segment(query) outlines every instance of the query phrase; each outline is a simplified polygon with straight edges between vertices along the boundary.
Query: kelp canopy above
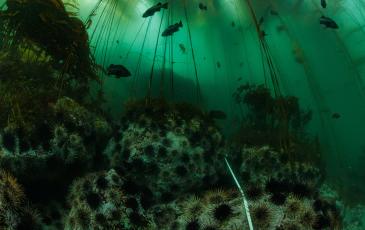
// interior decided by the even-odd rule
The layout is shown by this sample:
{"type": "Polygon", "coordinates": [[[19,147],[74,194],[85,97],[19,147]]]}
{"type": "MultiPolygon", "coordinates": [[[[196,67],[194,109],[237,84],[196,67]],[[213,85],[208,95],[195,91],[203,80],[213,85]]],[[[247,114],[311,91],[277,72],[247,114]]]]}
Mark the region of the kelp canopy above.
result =
{"type": "MultiPolygon", "coordinates": [[[[50,61],[54,68],[61,71],[62,78],[66,82],[70,79],[77,80],[77,85],[87,87],[89,80],[97,80],[95,66],[88,43],[88,35],[81,20],[77,18],[75,14],[67,12],[64,3],[59,0],[7,0],[5,4],[4,10],[0,11],[0,25],[2,33],[0,40],[0,44],[1,48],[8,48],[23,45],[29,49],[34,45],[40,48],[37,52],[38,54],[45,53],[51,57],[50,61]]],[[[76,9],[76,5],[70,5],[76,9]]]]}
{"type": "MultiPolygon", "coordinates": [[[[60,97],[69,97],[85,106],[93,102],[90,88],[92,82],[98,82],[97,69],[88,42],[89,38],[82,21],[76,17],[76,14],[67,11],[63,2],[59,0],[7,0],[0,10],[0,108],[2,112],[0,119],[0,127],[10,127],[23,130],[27,133],[31,134],[37,126],[46,120],[51,112],[50,108],[60,97]]],[[[69,3],[67,7],[77,8],[77,6],[69,3]]]]}

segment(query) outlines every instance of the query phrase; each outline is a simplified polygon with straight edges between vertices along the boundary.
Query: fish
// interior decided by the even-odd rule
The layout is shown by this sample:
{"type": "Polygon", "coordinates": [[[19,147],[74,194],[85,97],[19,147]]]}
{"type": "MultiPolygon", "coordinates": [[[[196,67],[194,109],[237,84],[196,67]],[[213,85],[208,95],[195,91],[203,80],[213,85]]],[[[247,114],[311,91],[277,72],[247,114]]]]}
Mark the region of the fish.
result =
{"type": "Polygon", "coordinates": [[[333,113],[332,116],[333,119],[338,119],[342,116],[338,113],[333,113]]]}
{"type": "Polygon", "coordinates": [[[293,45],[292,52],[296,62],[300,64],[303,64],[305,60],[304,58],[304,54],[303,50],[297,42],[293,43],[293,45]]]}
{"type": "Polygon", "coordinates": [[[239,81],[243,80],[242,79],[242,77],[240,77],[236,80],[239,81]]]}
{"type": "Polygon", "coordinates": [[[119,40],[116,40],[116,43],[119,44],[119,40]]]}
{"type": "Polygon", "coordinates": [[[234,26],[236,25],[234,21],[232,21],[231,24],[232,27],[236,27],[234,26]]]}
{"type": "Polygon", "coordinates": [[[326,8],[327,7],[327,3],[326,0],[321,0],[321,4],[322,8],[326,8]]]}
{"type": "Polygon", "coordinates": [[[259,24],[260,27],[264,22],[264,17],[262,16],[259,20],[258,24],[259,24]]]}
{"type": "Polygon", "coordinates": [[[144,18],[146,18],[152,16],[157,12],[159,12],[162,8],[164,9],[168,9],[168,4],[167,2],[163,4],[160,2],[146,10],[142,16],[144,18]]]}
{"type": "Polygon", "coordinates": [[[162,36],[165,37],[173,35],[175,32],[179,31],[180,28],[183,27],[182,21],[180,19],[180,22],[169,26],[168,28],[163,31],[162,36]]]}
{"type": "Polygon", "coordinates": [[[217,67],[217,68],[221,68],[221,63],[219,61],[216,63],[217,67]]]}
{"type": "Polygon", "coordinates": [[[210,110],[208,114],[210,118],[214,119],[218,119],[222,120],[227,118],[227,117],[226,113],[220,110],[210,110]]]}
{"type": "Polygon", "coordinates": [[[117,65],[111,64],[107,69],[107,75],[114,75],[117,77],[115,78],[127,77],[131,76],[131,74],[129,70],[125,67],[122,65],[117,65]]]}
{"type": "Polygon", "coordinates": [[[271,9],[270,12],[271,15],[275,16],[279,16],[279,13],[275,10],[271,9]]]}
{"type": "Polygon", "coordinates": [[[277,32],[282,32],[287,30],[287,27],[284,25],[278,25],[276,28],[277,32]]]}
{"type": "Polygon", "coordinates": [[[207,6],[202,3],[199,3],[199,9],[202,10],[207,10],[207,6]]]}
{"type": "Polygon", "coordinates": [[[239,65],[241,67],[245,66],[244,65],[244,62],[240,62],[239,65]]]}
{"type": "Polygon", "coordinates": [[[324,16],[321,16],[320,20],[320,24],[324,25],[327,28],[336,29],[340,28],[339,27],[336,22],[332,19],[328,17],[324,16]]]}
{"type": "Polygon", "coordinates": [[[179,47],[181,51],[181,52],[185,54],[186,52],[186,46],[185,48],[184,44],[180,43],[179,46],[179,47]]]}

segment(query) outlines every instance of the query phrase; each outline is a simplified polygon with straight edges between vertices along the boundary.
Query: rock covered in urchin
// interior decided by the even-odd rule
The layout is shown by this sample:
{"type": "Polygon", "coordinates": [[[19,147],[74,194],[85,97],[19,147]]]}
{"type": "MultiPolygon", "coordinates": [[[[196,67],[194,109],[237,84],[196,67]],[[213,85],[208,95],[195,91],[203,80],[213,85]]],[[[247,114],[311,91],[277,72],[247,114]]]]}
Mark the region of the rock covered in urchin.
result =
{"type": "Polygon", "coordinates": [[[17,180],[10,174],[4,171],[0,171],[0,223],[1,229],[13,230],[18,229],[27,229],[31,230],[36,229],[41,229],[41,220],[39,217],[38,211],[27,203],[25,194],[24,194],[22,186],[18,184],[17,180]]]}
{"type": "Polygon", "coordinates": [[[247,184],[261,185],[265,187],[269,184],[270,189],[274,190],[278,189],[284,192],[292,192],[299,196],[312,196],[315,189],[319,188],[320,184],[322,181],[322,176],[319,169],[307,163],[297,162],[290,162],[286,153],[275,151],[266,145],[262,147],[242,147],[239,152],[234,155],[235,163],[238,164],[239,170],[239,175],[243,181],[247,184]]]}
{"type": "Polygon", "coordinates": [[[164,230],[173,229],[179,230],[192,229],[245,229],[248,227],[247,222],[242,205],[242,200],[238,195],[238,194],[232,191],[217,190],[215,191],[209,191],[200,197],[190,195],[185,198],[179,199],[167,204],[157,205],[150,209],[151,215],[153,215],[158,226],[158,229],[164,230]]]}
{"type": "Polygon", "coordinates": [[[122,121],[123,125],[116,136],[110,142],[105,152],[110,157],[112,166],[122,173],[127,179],[151,191],[156,201],[169,201],[189,191],[200,189],[205,186],[209,186],[215,183],[224,170],[222,162],[224,154],[224,142],[221,134],[213,122],[199,110],[185,104],[170,104],[160,101],[154,101],[148,105],[142,102],[127,106],[126,114],[122,121]]]}
{"type": "Polygon", "coordinates": [[[267,221],[262,221],[257,217],[262,217],[267,210],[274,210],[280,220],[274,225],[281,229],[337,229],[342,223],[342,218],[338,208],[334,199],[328,199],[321,193],[322,177],[319,169],[307,163],[299,162],[298,161],[290,162],[287,155],[283,153],[275,151],[265,145],[264,147],[251,147],[249,148],[243,147],[236,156],[235,162],[239,169],[238,174],[242,182],[246,196],[254,205],[252,206],[255,222],[260,224],[259,227],[266,229],[265,225],[262,225],[267,221]],[[258,203],[266,205],[267,209],[262,208],[258,209],[257,216],[255,211],[258,203]]]}
{"type": "Polygon", "coordinates": [[[126,195],[122,190],[124,182],[120,176],[113,170],[108,171],[89,174],[82,178],[76,180],[71,187],[70,193],[68,197],[68,202],[70,206],[70,209],[65,219],[65,229],[151,229],[154,223],[146,216],[145,212],[140,203],[138,197],[130,196],[126,195]]]}
{"type": "Polygon", "coordinates": [[[95,166],[103,165],[98,156],[105,147],[111,133],[111,128],[107,121],[102,117],[88,110],[70,98],[60,98],[55,105],[51,106],[53,116],[48,116],[41,126],[35,127],[34,133],[30,136],[19,129],[10,126],[0,131],[0,167],[14,174],[31,193],[38,194],[42,193],[49,194],[48,189],[52,188],[57,191],[64,191],[67,185],[76,177],[84,173],[95,166]],[[31,186],[34,182],[43,186],[31,186]]]}
{"type": "MultiPolygon", "coordinates": [[[[231,190],[215,190],[205,192],[201,197],[191,196],[177,200],[166,205],[157,205],[150,210],[152,214],[156,219],[159,229],[165,230],[172,229],[182,230],[189,229],[221,229],[225,230],[236,229],[249,229],[249,226],[242,198],[238,192],[231,190]],[[169,222],[157,222],[161,218],[169,222]],[[171,218],[171,216],[176,216],[175,218],[171,218]]],[[[249,201],[249,205],[252,222],[253,222],[255,229],[275,229],[283,216],[281,209],[274,206],[263,199],[259,201],[249,201]]]]}
{"type": "Polygon", "coordinates": [[[86,147],[81,136],[76,133],[71,133],[63,126],[56,126],[53,133],[53,137],[50,141],[50,153],[58,156],[65,161],[66,164],[71,164],[76,161],[81,161],[84,163],[89,164],[93,155],[87,153],[86,147]]]}
{"type": "Polygon", "coordinates": [[[31,137],[22,130],[15,127],[10,126],[0,131],[0,149],[3,153],[2,156],[14,156],[20,158],[30,155],[36,155],[41,158],[45,155],[56,155],[61,158],[67,163],[71,163],[80,158],[84,163],[91,163],[90,161],[97,152],[103,150],[111,133],[111,127],[105,119],[98,115],[91,112],[70,98],[65,97],[59,99],[55,105],[51,106],[53,116],[48,116],[40,126],[34,127],[35,131],[31,137]]]}
{"type": "MultiPolygon", "coordinates": [[[[158,205],[153,206],[149,211],[154,218],[158,229],[164,230],[173,229],[181,230],[188,229],[221,229],[225,230],[236,229],[249,229],[248,223],[242,197],[239,193],[231,190],[206,191],[202,196],[198,197],[191,195],[166,204],[158,205]]],[[[259,198],[254,200],[247,199],[250,214],[254,229],[270,230],[275,229],[307,229],[305,230],[314,229],[342,229],[337,227],[337,220],[333,219],[330,215],[324,213],[329,212],[316,209],[315,204],[316,200],[307,198],[300,198],[290,195],[282,205],[277,205],[271,202],[269,194],[265,193],[259,198]]]]}
{"type": "Polygon", "coordinates": [[[37,207],[41,216],[43,224],[43,229],[49,230],[53,230],[64,229],[64,218],[67,213],[68,210],[66,204],[58,201],[51,201],[49,202],[43,203],[39,203],[38,202],[37,207]]]}
{"type": "Polygon", "coordinates": [[[109,124],[102,118],[89,111],[78,103],[70,98],[64,97],[59,99],[53,107],[54,112],[57,119],[58,120],[62,121],[63,125],[70,130],[77,130],[78,134],[84,137],[88,137],[94,135],[98,136],[96,138],[101,138],[107,136],[111,132],[109,124]]]}
{"type": "MultiPolygon", "coordinates": [[[[49,140],[49,146],[46,151],[41,145],[34,149],[31,148],[24,152],[20,151],[18,146],[15,151],[11,152],[4,148],[0,152],[0,167],[14,174],[22,183],[27,189],[30,197],[40,197],[63,196],[66,191],[66,186],[77,176],[81,174],[91,167],[92,154],[87,151],[82,138],[76,133],[71,133],[62,126],[55,126],[53,131],[49,140]],[[34,186],[35,182],[39,186],[34,186]],[[48,191],[58,191],[52,193],[48,191]]],[[[19,138],[14,135],[18,143],[20,142],[19,138]]]]}
{"type": "MultiPolygon", "coordinates": [[[[49,146],[46,151],[41,145],[34,149],[29,149],[26,151],[20,151],[18,145],[13,153],[4,148],[0,152],[0,167],[10,172],[18,177],[25,186],[29,186],[31,191],[39,187],[32,186],[32,183],[42,181],[42,185],[46,185],[41,190],[47,189],[48,182],[55,186],[60,181],[73,176],[73,172],[76,176],[87,169],[91,167],[92,154],[87,151],[82,138],[76,133],[71,133],[62,126],[55,126],[49,140],[49,146]]],[[[21,141],[19,138],[14,135],[17,143],[21,141]]]]}
{"type": "Polygon", "coordinates": [[[107,121],[103,117],[88,110],[70,98],[65,97],[58,100],[56,104],[53,107],[54,116],[56,121],[56,126],[62,126],[71,134],[75,134],[79,135],[82,139],[85,146],[90,155],[94,155],[98,152],[103,150],[112,132],[111,127],[107,121]]]}
{"type": "Polygon", "coordinates": [[[20,208],[22,203],[25,198],[25,195],[23,189],[18,183],[16,179],[10,174],[4,171],[0,171],[0,207],[2,216],[6,211],[14,211],[20,208]]]}

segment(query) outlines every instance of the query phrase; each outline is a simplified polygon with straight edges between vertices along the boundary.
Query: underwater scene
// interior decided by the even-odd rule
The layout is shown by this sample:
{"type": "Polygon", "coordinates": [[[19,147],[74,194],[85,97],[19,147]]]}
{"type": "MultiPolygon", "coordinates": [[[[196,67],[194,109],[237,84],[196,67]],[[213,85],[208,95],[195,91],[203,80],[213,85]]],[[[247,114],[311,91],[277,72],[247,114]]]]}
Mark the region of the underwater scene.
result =
{"type": "Polygon", "coordinates": [[[365,230],[365,1],[361,0],[34,0],[0,0],[0,230],[57,230],[296,230],[365,230]]]}

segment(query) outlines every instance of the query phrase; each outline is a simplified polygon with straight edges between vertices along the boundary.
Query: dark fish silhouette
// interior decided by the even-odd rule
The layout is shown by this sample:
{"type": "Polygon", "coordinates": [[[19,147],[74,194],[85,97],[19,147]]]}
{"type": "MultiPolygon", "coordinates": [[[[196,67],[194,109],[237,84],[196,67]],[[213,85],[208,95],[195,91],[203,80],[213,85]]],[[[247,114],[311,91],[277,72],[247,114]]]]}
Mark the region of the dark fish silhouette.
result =
{"type": "Polygon", "coordinates": [[[279,16],[279,13],[275,10],[271,9],[270,12],[271,15],[275,16],[279,16]]]}
{"type": "Polygon", "coordinates": [[[221,63],[219,61],[216,63],[217,67],[217,68],[221,68],[221,63]]]}
{"type": "Polygon", "coordinates": [[[264,17],[262,16],[259,20],[258,24],[259,24],[260,27],[264,22],[264,17]]]}
{"type": "Polygon", "coordinates": [[[199,3],[199,9],[202,10],[207,10],[207,6],[202,3],[199,3]]]}
{"type": "Polygon", "coordinates": [[[117,77],[115,78],[127,77],[131,76],[131,74],[129,70],[125,67],[122,65],[117,65],[111,64],[107,69],[107,75],[114,75],[117,77]]]}
{"type": "Polygon", "coordinates": [[[278,25],[276,28],[277,32],[282,32],[288,29],[287,28],[285,25],[278,25]]]}
{"type": "Polygon", "coordinates": [[[324,25],[327,28],[336,29],[340,28],[339,27],[336,22],[332,19],[328,17],[324,16],[321,16],[320,20],[320,24],[324,25]]]}
{"type": "Polygon", "coordinates": [[[162,36],[165,37],[173,35],[175,32],[179,31],[180,28],[183,27],[182,21],[180,19],[180,22],[169,26],[168,28],[163,31],[162,36]]]}
{"type": "Polygon", "coordinates": [[[232,21],[231,24],[232,27],[236,27],[234,26],[236,25],[234,21],[232,21]]]}
{"type": "Polygon", "coordinates": [[[152,16],[157,12],[159,12],[162,8],[167,9],[168,9],[168,3],[166,3],[162,4],[160,1],[159,3],[151,7],[145,11],[142,17],[145,18],[152,16]]]}
{"type": "Polygon", "coordinates": [[[321,0],[321,4],[322,8],[326,8],[327,7],[327,3],[326,0],[321,0]]]}
{"type": "Polygon", "coordinates": [[[181,52],[185,54],[186,52],[186,46],[185,48],[184,44],[180,43],[179,46],[179,47],[181,51],[181,52]]]}
{"type": "Polygon", "coordinates": [[[338,119],[342,116],[338,113],[333,113],[332,116],[333,119],[338,119]]]}
{"type": "Polygon", "coordinates": [[[215,119],[226,119],[227,117],[226,113],[222,111],[218,110],[211,110],[208,115],[209,115],[210,118],[215,119]]]}

